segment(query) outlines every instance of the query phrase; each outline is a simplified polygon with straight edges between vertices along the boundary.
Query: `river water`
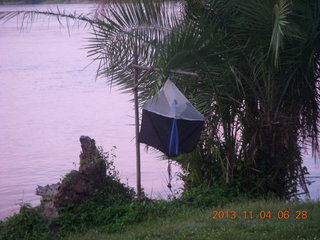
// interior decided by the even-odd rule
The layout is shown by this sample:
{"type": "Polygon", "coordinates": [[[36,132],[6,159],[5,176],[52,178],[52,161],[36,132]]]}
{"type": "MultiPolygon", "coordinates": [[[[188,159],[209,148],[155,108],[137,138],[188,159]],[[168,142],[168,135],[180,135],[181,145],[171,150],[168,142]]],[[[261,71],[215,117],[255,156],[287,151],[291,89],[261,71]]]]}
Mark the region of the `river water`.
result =
{"type": "MultiPolygon", "coordinates": [[[[131,94],[121,94],[115,87],[109,88],[103,79],[95,80],[95,72],[98,65],[90,64],[85,48],[87,43],[85,38],[89,36],[87,30],[75,28],[71,29],[70,37],[66,28],[61,28],[57,22],[39,17],[30,28],[20,29],[20,25],[14,20],[0,25],[0,180],[0,220],[18,210],[18,203],[28,202],[34,205],[39,204],[39,197],[34,194],[37,185],[44,185],[58,182],[67,172],[78,167],[80,148],[79,136],[88,135],[96,140],[97,145],[103,146],[105,151],[109,151],[113,146],[117,146],[115,164],[120,173],[122,181],[135,188],[135,161],[134,116],[131,94]]],[[[169,192],[167,188],[167,162],[160,159],[156,153],[144,151],[142,145],[142,184],[147,194],[151,197],[160,197],[165,198],[169,192]]],[[[0,11],[23,9],[34,9],[43,10],[60,8],[70,12],[86,13],[95,9],[93,4],[71,4],[69,5],[36,5],[0,6],[0,11]]],[[[320,170],[306,154],[305,161],[313,176],[320,176],[320,170]]],[[[312,199],[319,198],[320,194],[318,181],[310,186],[312,199]]],[[[179,189],[179,182],[174,182],[174,188],[179,189]]],[[[174,173],[179,170],[174,166],[174,173]]]]}
{"type": "MultiPolygon", "coordinates": [[[[28,29],[20,30],[15,20],[0,26],[0,182],[0,219],[17,210],[17,204],[23,202],[29,202],[35,205],[39,203],[39,197],[34,194],[36,186],[56,183],[66,173],[78,166],[80,149],[79,136],[88,135],[96,140],[97,145],[103,146],[104,150],[108,151],[116,146],[115,166],[120,171],[120,175],[123,182],[135,188],[135,163],[134,116],[133,103],[129,101],[134,97],[129,94],[120,94],[116,87],[110,88],[103,79],[94,80],[97,66],[86,57],[86,39],[89,35],[86,30],[73,28],[69,37],[67,29],[61,27],[52,19],[49,24],[47,20],[40,18],[28,29]]],[[[167,188],[167,162],[159,159],[157,154],[151,152],[147,153],[142,145],[142,185],[149,196],[165,198],[169,192],[167,188]]],[[[89,12],[94,6],[80,3],[79,5],[59,5],[59,9],[66,9],[66,11],[89,12]]],[[[18,9],[56,9],[56,5],[22,5],[18,9]]],[[[17,9],[13,6],[0,6],[0,11],[17,9]]]]}

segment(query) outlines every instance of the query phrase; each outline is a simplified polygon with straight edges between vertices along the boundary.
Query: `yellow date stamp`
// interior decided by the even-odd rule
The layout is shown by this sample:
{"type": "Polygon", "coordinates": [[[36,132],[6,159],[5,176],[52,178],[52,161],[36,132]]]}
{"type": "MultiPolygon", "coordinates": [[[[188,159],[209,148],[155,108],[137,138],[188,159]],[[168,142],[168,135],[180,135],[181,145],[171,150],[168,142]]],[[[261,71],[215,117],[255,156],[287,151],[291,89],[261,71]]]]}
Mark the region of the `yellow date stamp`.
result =
{"type": "Polygon", "coordinates": [[[220,210],[216,210],[212,211],[212,219],[280,219],[278,220],[287,219],[292,219],[303,220],[308,218],[308,212],[305,210],[289,211],[289,210],[267,211],[263,210],[259,211],[240,211],[226,210],[224,211],[220,210]]]}

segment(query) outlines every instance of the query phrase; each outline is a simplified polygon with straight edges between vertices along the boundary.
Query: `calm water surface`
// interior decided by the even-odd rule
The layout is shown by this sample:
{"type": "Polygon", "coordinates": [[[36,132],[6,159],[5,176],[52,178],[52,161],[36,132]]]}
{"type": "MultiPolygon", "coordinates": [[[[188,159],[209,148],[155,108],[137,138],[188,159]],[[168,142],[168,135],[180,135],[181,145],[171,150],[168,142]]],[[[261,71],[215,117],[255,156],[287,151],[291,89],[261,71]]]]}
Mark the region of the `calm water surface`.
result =
{"type": "MultiPolygon", "coordinates": [[[[39,203],[39,198],[34,194],[36,186],[55,183],[66,173],[78,166],[80,149],[79,136],[87,135],[95,139],[98,145],[103,146],[106,151],[117,145],[115,165],[120,172],[122,181],[135,187],[135,167],[134,120],[133,107],[130,101],[131,95],[120,94],[115,87],[110,89],[101,78],[95,81],[96,64],[89,65],[90,61],[86,57],[86,39],[89,35],[84,29],[73,29],[70,35],[53,20],[49,22],[39,17],[29,30],[20,31],[16,21],[12,21],[0,26],[0,180],[0,219],[5,217],[17,210],[18,202],[29,202],[35,205],[39,203]]],[[[167,174],[167,162],[158,160],[157,155],[142,151],[142,182],[146,192],[150,195],[158,197],[165,197],[168,192],[166,188],[167,174]]],[[[88,12],[92,10],[94,5],[59,5],[59,8],[67,11],[88,12]]],[[[319,168],[313,164],[313,160],[306,155],[305,161],[312,175],[320,176],[319,168]]],[[[56,9],[57,5],[22,5],[19,9],[29,8],[43,10],[50,9],[56,9]]],[[[313,199],[320,198],[319,181],[310,186],[311,194],[313,199]]],[[[18,9],[13,6],[0,6],[0,11],[18,9]]],[[[175,187],[179,188],[179,183],[175,183],[175,187]]]]}
{"type": "MultiPolygon", "coordinates": [[[[89,65],[90,61],[86,56],[86,39],[89,35],[85,30],[76,28],[72,30],[69,38],[67,30],[60,27],[52,19],[48,28],[48,21],[40,18],[32,26],[31,30],[20,31],[16,21],[12,21],[0,26],[0,182],[0,219],[17,209],[17,202],[30,202],[34,205],[39,203],[39,197],[34,194],[37,185],[43,185],[57,182],[66,173],[74,168],[79,163],[80,143],[78,138],[82,135],[87,135],[95,139],[97,144],[102,146],[107,152],[113,146],[117,146],[115,164],[120,173],[123,182],[135,187],[135,163],[134,118],[133,105],[130,101],[133,96],[119,93],[116,88],[110,89],[102,78],[95,81],[96,64],[89,65]]],[[[167,162],[159,160],[155,154],[145,152],[142,145],[142,182],[146,192],[155,197],[166,197],[167,162]]],[[[59,8],[67,11],[88,12],[94,5],[60,5],[59,8]]],[[[56,5],[45,5],[31,6],[25,5],[18,8],[55,9],[56,5]]],[[[0,11],[16,9],[14,7],[6,7],[1,6],[0,11]]]]}

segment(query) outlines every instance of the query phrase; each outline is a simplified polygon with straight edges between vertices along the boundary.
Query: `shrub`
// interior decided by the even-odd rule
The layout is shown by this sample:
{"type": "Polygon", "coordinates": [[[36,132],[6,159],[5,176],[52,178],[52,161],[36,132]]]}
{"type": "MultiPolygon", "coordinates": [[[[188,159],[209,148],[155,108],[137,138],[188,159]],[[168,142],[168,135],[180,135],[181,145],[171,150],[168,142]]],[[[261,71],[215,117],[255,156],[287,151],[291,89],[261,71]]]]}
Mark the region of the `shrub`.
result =
{"type": "Polygon", "coordinates": [[[21,209],[19,214],[15,214],[7,219],[3,222],[1,222],[0,226],[0,239],[5,240],[48,240],[54,238],[54,233],[50,230],[48,225],[45,219],[33,208],[29,204],[24,204],[21,209]]]}
{"type": "Polygon", "coordinates": [[[71,183],[71,182],[73,178],[77,173],[79,171],[73,170],[69,172],[65,174],[65,175],[62,180],[62,182],[67,183],[71,183]]]}

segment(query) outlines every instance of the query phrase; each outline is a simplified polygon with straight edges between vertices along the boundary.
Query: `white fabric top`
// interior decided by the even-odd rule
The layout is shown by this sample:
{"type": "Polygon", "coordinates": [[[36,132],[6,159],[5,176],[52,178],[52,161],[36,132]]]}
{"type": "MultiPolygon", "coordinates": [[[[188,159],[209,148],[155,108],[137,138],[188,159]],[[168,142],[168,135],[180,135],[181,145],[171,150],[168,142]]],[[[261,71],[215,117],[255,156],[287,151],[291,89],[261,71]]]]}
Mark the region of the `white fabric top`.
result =
{"type": "Polygon", "coordinates": [[[171,80],[167,80],[164,85],[160,90],[154,97],[147,101],[145,103],[142,108],[146,110],[166,117],[178,119],[198,121],[204,121],[204,117],[188,100],[180,91],[171,80]]]}

